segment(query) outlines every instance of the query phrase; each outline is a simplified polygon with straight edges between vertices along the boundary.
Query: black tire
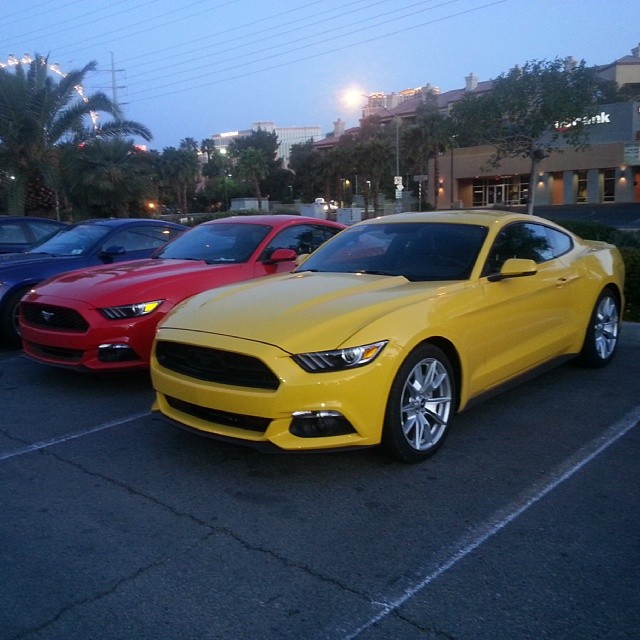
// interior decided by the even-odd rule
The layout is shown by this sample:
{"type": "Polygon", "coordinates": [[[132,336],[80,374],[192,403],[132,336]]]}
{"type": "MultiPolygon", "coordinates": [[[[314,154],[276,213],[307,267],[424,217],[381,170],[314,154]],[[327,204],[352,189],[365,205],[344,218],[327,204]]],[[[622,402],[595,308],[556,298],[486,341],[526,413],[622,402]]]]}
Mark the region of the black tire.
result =
{"type": "Polygon", "coordinates": [[[602,367],[609,363],[614,356],[617,348],[620,325],[620,314],[619,301],[614,291],[607,287],[602,291],[595,304],[588,325],[584,343],[578,359],[580,365],[592,368],[602,367]]]}
{"type": "Polygon", "coordinates": [[[433,455],[441,446],[449,430],[449,420],[455,409],[456,383],[451,364],[443,351],[434,345],[424,344],[413,350],[402,364],[391,387],[386,412],[382,436],[382,444],[387,453],[394,458],[404,462],[419,462],[433,455]]]}
{"type": "Polygon", "coordinates": [[[7,299],[5,303],[0,310],[0,340],[5,346],[10,347],[19,348],[22,343],[19,332],[18,321],[18,306],[21,299],[27,292],[30,288],[24,288],[11,294],[7,299]]]}

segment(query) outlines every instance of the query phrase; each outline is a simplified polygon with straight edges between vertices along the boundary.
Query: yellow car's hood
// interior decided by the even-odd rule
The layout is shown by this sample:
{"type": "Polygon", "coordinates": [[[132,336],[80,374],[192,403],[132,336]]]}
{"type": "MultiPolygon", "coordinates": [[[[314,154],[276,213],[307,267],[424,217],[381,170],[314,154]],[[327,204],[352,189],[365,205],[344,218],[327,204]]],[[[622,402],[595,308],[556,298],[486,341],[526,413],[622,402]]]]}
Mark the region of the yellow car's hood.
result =
{"type": "MultiPolygon", "coordinates": [[[[199,294],[178,306],[162,321],[162,327],[225,335],[272,344],[290,353],[296,353],[307,350],[328,350],[341,346],[362,328],[397,310],[409,313],[408,307],[443,295],[449,288],[464,286],[459,282],[410,282],[401,276],[303,272],[269,279],[224,287],[199,294]]],[[[391,335],[381,335],[376,339],[390,339],[391,335]]]]}

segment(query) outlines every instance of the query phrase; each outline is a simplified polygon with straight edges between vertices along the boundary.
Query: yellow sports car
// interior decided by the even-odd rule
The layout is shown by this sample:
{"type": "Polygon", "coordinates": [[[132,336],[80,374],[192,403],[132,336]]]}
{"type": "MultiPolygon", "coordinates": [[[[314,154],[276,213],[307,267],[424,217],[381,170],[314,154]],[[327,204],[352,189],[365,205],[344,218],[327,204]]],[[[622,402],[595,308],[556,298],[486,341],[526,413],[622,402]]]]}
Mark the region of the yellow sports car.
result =
{"type": "Polygon", "coordinates": [[[616,349],[623,298],[624,265],[616,247],[600,242],[583,240],[550,221],[533,216],[491,211],[398,214],[359,223],[341,232],[315,252],[291,274],[220,288],[196,295],[172,310],[158,329],[150,366],[157,397],[153,408],[172,423],[206,435],[293,450],[355,447],[382,444],[393,457],[409,462],[422,461],[442,445],[453,415],[480,397],[552,363],[577,356],[586,366],[599,367],[610,361],[616,349]]]}

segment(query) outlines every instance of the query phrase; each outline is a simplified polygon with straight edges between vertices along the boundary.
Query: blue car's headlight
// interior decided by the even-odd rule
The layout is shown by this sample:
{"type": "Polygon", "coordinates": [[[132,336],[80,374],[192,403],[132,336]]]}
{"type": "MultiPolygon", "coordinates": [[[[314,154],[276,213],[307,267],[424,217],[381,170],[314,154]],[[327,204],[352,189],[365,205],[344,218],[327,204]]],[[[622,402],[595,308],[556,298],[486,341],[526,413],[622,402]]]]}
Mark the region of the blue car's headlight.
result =
{"type": "Polygon", "coordinates": [[[314,352],[298,354],[292,356],[295,362],[306,371],[311,373],[315,373],[344,370],[353,368],[365,365],[371,362],[376,358],[386,345],[388,341],[387,340],[360,346],[321,352],[314,352]]]}
{"type": "Polygon", "coordinates": [[[163,300],[156,300],[154,301],[102,308],[98,310],[105,318],[113,320],[127,319],[134,318],[150,314],[154,311],[162,304],[163,300]]]}

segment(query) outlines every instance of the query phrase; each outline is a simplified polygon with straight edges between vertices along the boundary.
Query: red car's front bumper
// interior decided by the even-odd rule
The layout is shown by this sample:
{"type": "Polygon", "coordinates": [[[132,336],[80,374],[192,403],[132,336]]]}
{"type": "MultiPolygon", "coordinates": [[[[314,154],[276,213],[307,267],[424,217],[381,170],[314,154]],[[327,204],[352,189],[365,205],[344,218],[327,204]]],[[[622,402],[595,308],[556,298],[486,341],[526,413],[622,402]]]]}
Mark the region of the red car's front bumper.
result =
{"type": "Polygon", "coordinates": [[[80,370],[105,371],[147,369],[149,365],[150,353],[157,325],[171,307],[166,302],[149,315],[130,319],[108,320],[95,308],[79,301],[71,305],[69,299],[62,300],[47,296],[27,297],[21,302],[20,317],[20,329],[25,354],[37,361],[52,365],[80,370]]]}

